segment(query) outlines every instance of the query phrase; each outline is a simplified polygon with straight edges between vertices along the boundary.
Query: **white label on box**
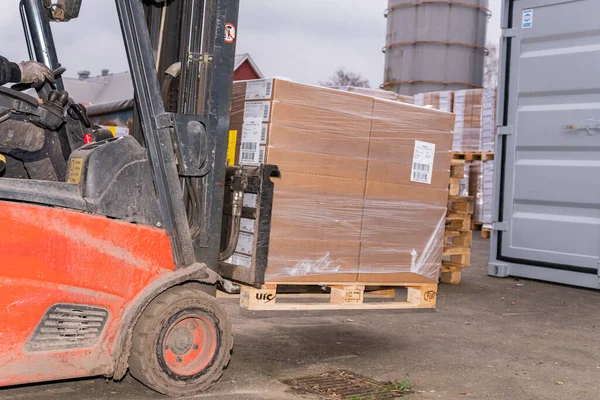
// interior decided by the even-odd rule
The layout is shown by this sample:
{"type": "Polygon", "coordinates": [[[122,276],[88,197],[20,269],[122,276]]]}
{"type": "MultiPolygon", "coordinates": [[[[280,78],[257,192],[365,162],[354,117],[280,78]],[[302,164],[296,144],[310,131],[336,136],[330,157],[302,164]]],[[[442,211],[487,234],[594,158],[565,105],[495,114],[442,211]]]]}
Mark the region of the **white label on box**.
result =
{"type": "Polygon", "coordinates": [[[254,238],[254,234],[242,232],[240,232],[236,249],[235,251],[241,253],[249,254],[251,255],[253,251],[254,238]]]}
{"type": "Polygon", "coordinates": [[[414,104],[417,105],[424,106],[424,94],[420,93],[421,94],[416,94],[414,97],[414,104]]]}
{"type": "Polygon", "coordinates": [[[522,23],[522,28],[531,28],[533,25],[533,14],[534,10],[532,9],[525,9],[527,10],[523,10],[522,23]]]}
{"type": "Polygon", "coordinates": [[[253,100],[270,99],[272,95],[273,81],[272,79],[265,79],[261,80],[247,81],[246,95],[245,100],[253,100]]]}
{"type": "Polygon", "coordinates": [[[242,254],[236,254],[234,253],[230,258],[225,261],[226,262],[230,264],[237,265],[249,268],[251,268],[252,260],[251,256],[244,255],[242,254]]]}
{"type": "Polygon", "coordinates": [[[267,139],[269,128],[269,124],[267,123],[262,124],[261,137],[260,144],[262,145],[266,145],[267,143],[267,139]]]}
{"type": "Polygon", "coordinates": [[[257,194],[253,193],[244,193],[243,205],[244,207],[255,208],[257,207],[257,194]]]}
{"type": "Polygon", "coordinates": [[[262,123],[257,123],[253,122],[244,122],[242,129],[241,143],[240,148],[240,164],[260,164],[260,157],[259,149],[262,131],[262,123]]]}
{"type": "Polygon", "coordinates": [[[271,104],[269,101],[259,101],[257,102],[246,102],[244,108],[244,122],[253,119],[259,118],[261,121],[266,122],[269,120],[271,104]]]}
{"type": "Polygon", "coordinates": [[[420,183],[431,184],[435,154],[435,144],[419,141],[415,141],[415,147],[414,151],[411,175],[411,181],[420,183]]]}
{"type": "Polygon", "coordinates": [[[260,164],[264,164],[265,158],[265,148],[264,146],[260,146],[259,149],[259,162],[260,164]]]}
{"type": "Polygon", "coordinates": [[[255,224],[256,220],[252,219],[245,218],[241,218],[240,223],[240,230],[247,232],[254,233],[255,231],[255,224]]]}

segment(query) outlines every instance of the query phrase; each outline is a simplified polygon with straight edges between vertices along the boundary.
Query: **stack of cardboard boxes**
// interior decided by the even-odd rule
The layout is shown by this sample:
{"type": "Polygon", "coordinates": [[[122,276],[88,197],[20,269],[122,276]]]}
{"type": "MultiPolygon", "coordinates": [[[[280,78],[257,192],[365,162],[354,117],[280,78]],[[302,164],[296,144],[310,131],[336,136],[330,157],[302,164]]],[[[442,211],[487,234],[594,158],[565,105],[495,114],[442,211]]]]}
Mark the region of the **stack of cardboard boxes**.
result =
{"type": "MultiPolygon", "coordinates": [[[[496,88],[487,88],[483,90],[481,126],[481,151],[494,151],[496,140],[496,102],[497,92],[496,88]]],[[[484,228],[491,229],[492,219],[491,215],[492,211],[494,163],[493,160],[482,161],[482,220],[484,228]]]]}
{"type": "MultiPolygon", "coordinates": [[[[419,94],[415,95],[415,104],[430,106],[434,108],[448,110],[446,102],[439,99],[452,99],[450,111],[456,114],[456,119],[454,133],[453,152],[494,152],[496,137],[496,88],[487,88],[485,89],[475,89],[450,92],[436,92],[419,94]]],[[[483,223],[484,228],[491,228],[491,211],[492,205],[494,162],[492,157],[483,157],[483,161],[467,161],[465,165],[465,178],[461,180],[460,196],[472,196],[475,200],[473,216],[474,221],[483,223]]]]}
{"type": "Polygon", "coordinates": [[[482,89],[472,89],[468,90],[454,91],[454,100],[453,111],[456,115],[455,132],[455,137],[453,147],[453,151],[474,152],[481,151],[481,126],[482,104],[482,89]]]}
{"type": "Polygon", "coordinates": [[[446,91],[442,92],[438,92],[424,93],[418,94],[414,96],[414,104],[421,106],[426,106],[449,113],[453,112],[454,92],[450,91],[446,91]]]}
{"type": "MultiPolygon", "coordinates": [[[[255,164],[263,162],[280,166],[282,177],[275,186],[267,280],[271,282],[368,283],[426,282],[437,280],[441,262],[454,115],[370,96],[275,79],[270,80],[239,82],[234,83],[231,130],[237,133],[237,161],[241,164],[255,164]]],[[[249,250],[239,247],[231,261],[239,261],[249,250]]]]}

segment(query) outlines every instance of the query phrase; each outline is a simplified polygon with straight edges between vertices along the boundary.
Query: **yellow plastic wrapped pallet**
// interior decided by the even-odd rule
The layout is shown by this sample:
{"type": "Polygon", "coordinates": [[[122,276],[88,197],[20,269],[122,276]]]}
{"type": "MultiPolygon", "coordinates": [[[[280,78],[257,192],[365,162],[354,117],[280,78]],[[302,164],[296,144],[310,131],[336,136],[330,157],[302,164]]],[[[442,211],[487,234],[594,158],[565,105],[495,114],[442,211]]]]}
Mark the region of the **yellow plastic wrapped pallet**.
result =
{"type": "MultiPolygon", "coordinates": [[[[257,164],[262,162],[278,165],[283,176],[275,185],[268,267],[266,273],[267,281],[277,283],[367,283],[436,282],[441,265],[454,115],[447,113],[365,95],[274,79],[255,81],[235,82],[234,86],[231,129],[238,131],[238,162],[242,164],[257,164]]],[[[239,246],[231,262],[247,253],[239,246]]]]}

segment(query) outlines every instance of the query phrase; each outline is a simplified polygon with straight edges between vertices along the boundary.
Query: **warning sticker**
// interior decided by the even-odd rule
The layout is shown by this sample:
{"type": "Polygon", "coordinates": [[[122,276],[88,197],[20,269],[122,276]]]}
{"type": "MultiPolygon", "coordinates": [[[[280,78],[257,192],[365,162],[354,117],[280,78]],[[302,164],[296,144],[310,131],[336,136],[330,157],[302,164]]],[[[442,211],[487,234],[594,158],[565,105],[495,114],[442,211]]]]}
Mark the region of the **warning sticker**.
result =
{"type": "Polygon", "coordinates": [[[255,102],[246,102],[244,109],[244,122],[248,122],[246,121],[253,118],[259,118],[263,122],[268,122],[270,116],[270,112],[271,104],[269,101],[259,101],[255,102]]]}
{"type": "Polygon", "coordinates": [[[129,128],[125,127],[115,126],[100,126],[103,128],[107,129],[112,133],[113,137],[119,137],[128,136],[129,134],[129,128]]]}
{"type": "Polygon", "coordinates": [[[411,181],[420,183],[431,184],[435,153],[435,144],[419,141],[415,141],[415,145],[411,175],[411,181]]]}
{"type": "Polygon", "coordinates": [[[260,162],[259,148],[261,139],[262,128],[262,124],[254,122],[244,122],[242,129],[242,133],[240,149],[240,164],[259,164],[260,162]]]}
{"type": "Polygon", "coordinates": [[[235,251],[238,252],[252,255],[253,250],[254,238],[254,234],[250,233],[240,232],[236,249],[235,251]]]}
{"type": "Polygon", "coordinates": [[[247,81],[246,94],[245,100],[255,100],[270,99],[272,95],[273,83],[273,79],[265,79],[261,80],[247,81]]]}
{"type": "Polygon", "coordinates": [[[70,161],[70,165],[68,178],[67,183],[72,184],[79,184],[81,181],[81,177],[83,169],[83,158],[72,158],[70,161]]]}
{"type": "Polygon", "coordinates": [[[244,193],[243,206],[243,207],[256,208],[257,206],[257,194],[255,193],[244,193]]]}
{"type": "Polygon", "coordinates": [[[240,230],[247,232],[254,233],[255,231],[255,224],[256,220],[247,218],[241,218],[240,223],[240,230]]]}
{"type": "Polygon", "coordinates": [[[232,43],[235,41],[236,35],[236,26],[230,23],[226,23],[225,26],[225,36],[224,41],[227,43],[232,43]]]}
{"type": "Polygon", "coordinates": [[[531,28],[533,25],[533,14],[534,10],[532,9],[526,9],[528,10],[523,10],[522,23],[522,28],[531,28]]]}

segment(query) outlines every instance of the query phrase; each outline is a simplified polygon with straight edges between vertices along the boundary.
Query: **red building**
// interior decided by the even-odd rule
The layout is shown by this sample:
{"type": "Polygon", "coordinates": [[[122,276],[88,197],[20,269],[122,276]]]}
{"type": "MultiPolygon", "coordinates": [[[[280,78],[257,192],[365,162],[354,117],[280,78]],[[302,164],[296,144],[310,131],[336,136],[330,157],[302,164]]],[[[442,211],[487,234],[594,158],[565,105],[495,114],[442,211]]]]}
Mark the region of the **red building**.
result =
{"type": "Polygon", "coordinates": [[[246,80],[261,79],[264,77],[258,68],[249,54],[248,53],[236,55],[235,60],[235,64],[234,81],[246,80]]]}

